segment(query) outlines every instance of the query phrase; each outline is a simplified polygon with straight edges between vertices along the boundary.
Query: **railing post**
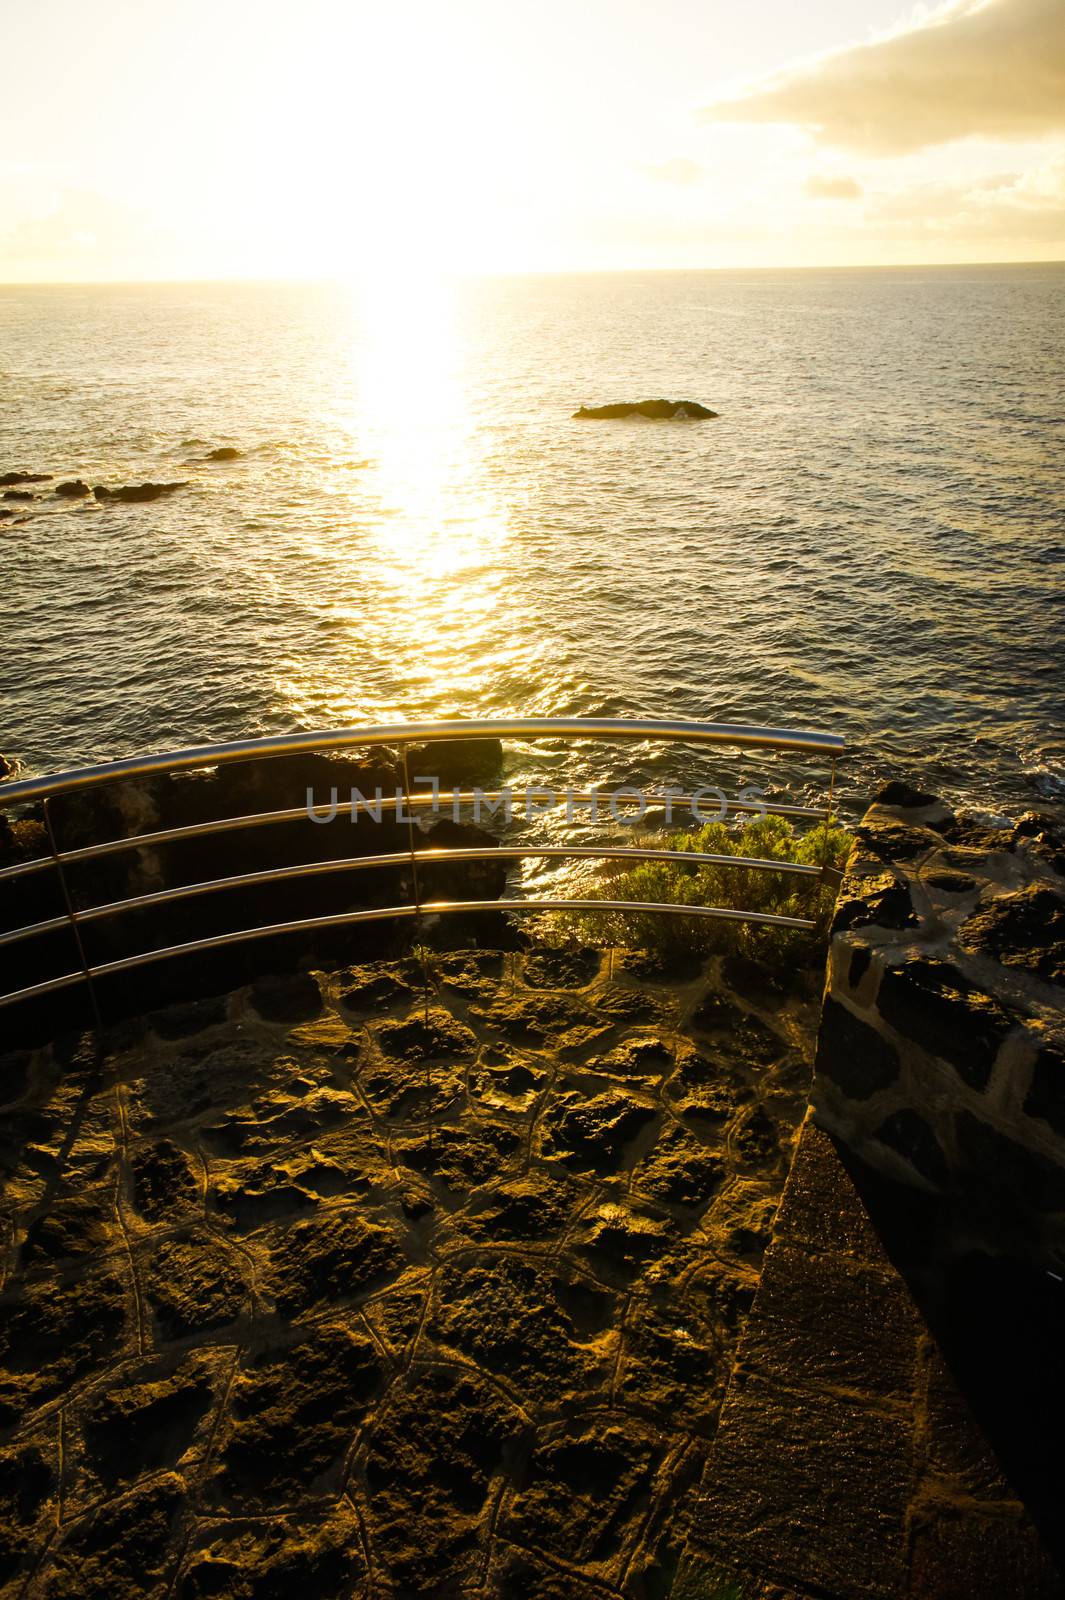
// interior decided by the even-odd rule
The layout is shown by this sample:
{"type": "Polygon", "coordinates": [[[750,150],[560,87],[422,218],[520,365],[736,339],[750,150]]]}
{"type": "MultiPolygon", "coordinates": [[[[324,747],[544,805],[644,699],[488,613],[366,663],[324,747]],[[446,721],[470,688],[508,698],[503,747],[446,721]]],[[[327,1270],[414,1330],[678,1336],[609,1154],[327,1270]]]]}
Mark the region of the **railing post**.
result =
{"type": "Polygon", "coordinates": [[[420,891],[415,843],[415,824],[411,807],[412,789],[409,771],[407,742],[402,742],[399,747],[403,767],[409,847],[415,908],[415,922],[418,947],[423,979],[423,1017],[427,1028],[429,1019],[429,976],[424,941],[420,891]]]}
{"type": "Polygon", "coordinates": [[[837,891],[842,881],[842,872],[829,866],[829,855],[830,833],[833,815],[837,762],[837,758],[834,754],[831,760],[829,793],[824,823],[823,844],[821,858],[821,870],[818,893],[818,900],[826,888],[837,891]]]}
{"type": "Polygon", "coordinates": [[[80,966],[87,985],[89,998],[97,1033],[102,1036],[103,1025],[93,981],[92,970],[88,963],[82,940],[75,910],[64,870],[62,857],[57,846],[50,814],[50,802],[47,796],[43,801],[42,809],[51,855],[56,869],[68,919],[75,942],[80,966]]]}

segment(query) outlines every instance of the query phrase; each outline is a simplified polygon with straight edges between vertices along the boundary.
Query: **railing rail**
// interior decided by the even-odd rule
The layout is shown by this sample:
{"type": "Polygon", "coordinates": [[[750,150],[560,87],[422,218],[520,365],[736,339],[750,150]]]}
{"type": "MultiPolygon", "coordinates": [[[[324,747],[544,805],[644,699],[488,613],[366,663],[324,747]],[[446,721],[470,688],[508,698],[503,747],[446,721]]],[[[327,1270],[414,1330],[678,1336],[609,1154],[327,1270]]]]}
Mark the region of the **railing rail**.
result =
{"type": "MultiPolygon", "coordinates": [[[[715,723],[588,718],[519,718],[378,725],[267,737],[144,756],[0,785],[0,808],[42,802],[50,853],[0,869],[0,883],[50,869],[57,872],[65,912],[0,934],[0,948],[68,928],[73,935],[80,968],[0,995],[0,1008],[85,983],[99,1023],[94,981],[174,958],[280,935],[392,919],[492,910],[523,914],[554,910],[641,913],[741,921],[794,929],[813,929],[816,920],[740,908],[597,899],[421,900],[418,869],[459,862],[530,859],[680,862],[756,872],[785,873],[828,885],[839,878],[826,864],[644,847],[533,845],[416,849],[413,811],[440,805],[436,794],[413,793],[406,759],[410,745],[461,739],[614,739],[798,751],[829,756],[832,768],[827,806],[805,806],[744,799],[723,802],[728,813],[758,810],[825,825],[832,814],[836,759],[846,747],[840,736],[816,732],[715,723]],[[399,748],[404,775],[403,791],[375,802],[383,810],[406,808],[411,840],[408,850],[312,861],[185,884],[86,907],[75,906],[65,868],[133,849],[148,849],[220,833],[315,818],[357,814],[360,801],[292,808],[226,817],[61,850],[56,842],[48,803],[56,797],[124,781],[257,759],[382,746],[399,748]],[[308,877],[410,865],[415,898],[408,904],[345,911],[216,934],[95,964],[87,960],[81,928],[133,911],[152,909],[200,897],[308,877]]],[[[620,789],[615,798],[622,803],[691,805],[697,795],[640,795],[620,789]]],[[[597,791],[536,790],[538,809],[549,796],[554,806],[594,800],[597,791]]],[[[507,791],[455,790],[444,803],[458,807],[476,801],[498,801],[507,791]]]]}

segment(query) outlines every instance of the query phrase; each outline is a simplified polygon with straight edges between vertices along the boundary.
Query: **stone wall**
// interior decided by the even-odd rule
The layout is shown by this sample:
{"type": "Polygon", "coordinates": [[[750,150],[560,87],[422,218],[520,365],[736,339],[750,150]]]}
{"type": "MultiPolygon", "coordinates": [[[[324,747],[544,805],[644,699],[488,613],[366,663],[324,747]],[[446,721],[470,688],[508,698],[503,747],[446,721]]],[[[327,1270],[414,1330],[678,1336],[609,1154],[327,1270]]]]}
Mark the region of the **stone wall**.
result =
{"type": "Polygon", "coordinates": [[[833,927],[813,1094],[818,1121],[870,1165],[889,1176],[940,1195],[950,1247],[1021,1254],[1062,1275],[1065,1266],[1065,840],[1049,819],[1029,813],[1013,824],[993,826],[895,782],[884,788],[862,822],[843,883],[833,927]]]}

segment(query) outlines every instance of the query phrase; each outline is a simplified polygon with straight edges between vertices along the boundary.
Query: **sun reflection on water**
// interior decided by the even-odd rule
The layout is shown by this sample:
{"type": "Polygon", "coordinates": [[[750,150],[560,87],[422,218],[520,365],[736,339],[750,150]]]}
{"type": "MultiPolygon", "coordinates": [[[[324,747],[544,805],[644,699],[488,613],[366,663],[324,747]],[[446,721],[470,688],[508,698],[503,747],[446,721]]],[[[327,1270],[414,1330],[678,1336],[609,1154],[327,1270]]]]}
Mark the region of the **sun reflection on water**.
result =
{"type": "Polygon", "coordinates": [[[340,721],[379,715],[418,716],[452,706],[476,707],[490,679],[501,671],[509,653],[500,633],[500,610],[507,604],[510,531],[507,506],[493,493],[486,461],[489,441],[474,412],[474,382],[458,286],[420,271],[363,279],[352,285],[346,319],[346,349],[336,351],[336,377],[329,396],[330,422],[345,439],[344,454],[365,464],[330,501],[330,531],[313,543],[323,568],[323,625],[333,630],[334,669],[323,683],[321,650],[308,650],[306,666],[289,658],[278,683],[296,720],[328,716],[340,721]],[[367,698],[367,654],[375,660],[375,700],[367,698]]]}
{"type": "Polygon", "coordinates": [[[456,286],[443,278],[428,281],[401,274],[388,280],[372,279],[360,284],[354,345],[353,400],[360,437],[370,436],[373,458],[373,478],[380,520],[374,532],[384,578],[403,588],[426,579],[439,580],[476,568],[495,555],[507,529],[506,514],[486,490],[470,399],[470,382],[456,286]]]}

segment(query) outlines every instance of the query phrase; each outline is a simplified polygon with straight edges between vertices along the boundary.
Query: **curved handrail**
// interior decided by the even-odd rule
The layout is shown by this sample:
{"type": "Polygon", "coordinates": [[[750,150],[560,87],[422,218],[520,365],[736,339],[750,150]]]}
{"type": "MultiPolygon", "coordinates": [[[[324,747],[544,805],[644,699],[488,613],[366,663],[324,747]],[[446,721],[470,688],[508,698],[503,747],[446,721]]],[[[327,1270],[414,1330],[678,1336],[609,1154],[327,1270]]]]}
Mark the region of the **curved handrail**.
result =
{"type": "MultiPolygon", "coordinates": [[[[338,800],[337,806],[307,806],[221,818],[143,834],[136,834],[70,849],[0,868],[0,883],[56,866],[56,860],[64,864],[80,863],[137,848],[151,848],[232,831],[289,823],[328,812],[321,820],[353,816],[364,803],[338,800]]],[[[759,800],[723,800],[727,812],[733,814],[764,809],[770,815],[809,821],[825,821],[830,815],[827,807],[809,807],[759,800]]],[[[671,802],[680,811],[697,804],[698,796],[685,794],[641,796],[620,791],[612,798],[623,806],[644,803],[650,811],[671,802]]],[[[432,793],[403,794],[400,799],[383,796],[379,802],[382,813],[396,810],[401,803],[409,811],[432,808],[441,803],[432,793]]],[[[462,791],[447,796],[448,807],[499,801],[505,790],[462,791]]],[[[554,806],[589,803],[594,797],[592,790],[575,791],[554,791],[554,806]]],[[[520,790],[513,792],[511,799],[521,805],[525,798],[520,790]]],[[[551,791],[536,789],[537,805],[551,791]]]]}
{"type": "Polygon", "coordinates": [[[238,761],[358,747],[479,738],[612,737],[671,742],[713,743],[743,747],[790,749],[838,756],[846,747],[840,735],[727,723],[567,717],[535,717],[398,723],[268,736],[247,740],[213,744],[94,765],[54,775],[16,781],[0,786],[0,804],[16,804],[133,778],[222,765],[238,761]]]}
{"type": "MultiPolygon", "coordinates": [[[[413,795],[406,771],[408,745],[460,739],[535,738],[631,739],[798,750],[830,755],[833,767],[846,742],[838,735],[736,724],[628,719],[534,717],[389,724],[273,736],[156,754],[0,785],[0,807],[41,801],[51,855],[0,869],[0,880],[14,879],[50,866],[57,870],[66,914],[2,933],[0,947],[66,927],[72,932],[82,968],[0,996],[0,1007],[45,995],[85,980],[99,1025],[93,980],[170,958],[293,932],[449,912],[571,910],[636,912],[715,918],[807,930],[816,927],[814,919],[733,908],[590,899],[513,899],[422,902],[418,887],[418,867],[465,861],[533,858],[671,861],[752,871],[794,873],[827,883],[839,878],[827,865],[646,847],[508,846],[415,849],[412,807],[438,806],[436,794],[413,795]],[[177,886],[82,909],[75,907],[65,876],[65,865],[127,850],[303,818],[328,822],[338,815],[356,816],[360,802],[337,804],[336,794],[329,807],[305,807],[221,818],[60,851],[47,804],[54,797],[129,779],[281,756],[373,746],[399,747],[406,777],[393,802],[379,797],[374,804],[397,810],[406,802],[411,844],[406,851],[313,861],[177,886]],[[397,907],[361,909],[233,931],[91,965],[81,940],[81,927],[127,911],[158,907],[189,898],[310,876],[409,865],[413,871],[414,901],[397,907]]],[[[726,811],[762,810],[828,823],[832,807],[831,788],[827,808],[726,801],[726,811]]],[[[596,799],[596,791],[537,790],[537,798],[557,803],[596,799]]],[[[500,798],[505,791],[455,791],[451,804],[500,798]]],[[[679,803],[676,790],[666,797],[646,796],[645,803],[679,803]]],[[[641,801],[636,791],[621,789],[615,799],[641,801]]],[[[694,805],[697,796],[680,796],[680,801],[694,805]]]]}
{"type": "Polygon", "coordinates": [[[815,864],[712,853],[644,847],[544,846],[495,846],[489,847],[456,847],[397,852],[308,862],[181,885],[95,906],[0,934],[0,947],[69,926],[71,921],[81,925],[136,910],[149,909],[185,899],[306,877],[411,865],[428,867],[459,862],[535,859],[591,859],[621,861],[664,861],[820,877],[822,869],[815,864]]]}
{"type": "MultiPolygon", "coordinates": [[[[767,913],[754,914],[739,909],[649,902],[551,898],[532,900],[508,899],[477,901],[439,901],[345,912],[240,930],[149,951],[91,967],[92,979],[120,974],[162,960],[209,951],[269,937],[395,918],[421,918],[452,912],[509,912],[527,914],[548,910],[661,914],[740,921],[756,920],[762,924],[806,931],[816,926],[812,920],[767,913]]],[[[87,975],[80,970],[0,997],[0,1006],[17,1003],[69,987],[84,980],[87,975]]]]}

